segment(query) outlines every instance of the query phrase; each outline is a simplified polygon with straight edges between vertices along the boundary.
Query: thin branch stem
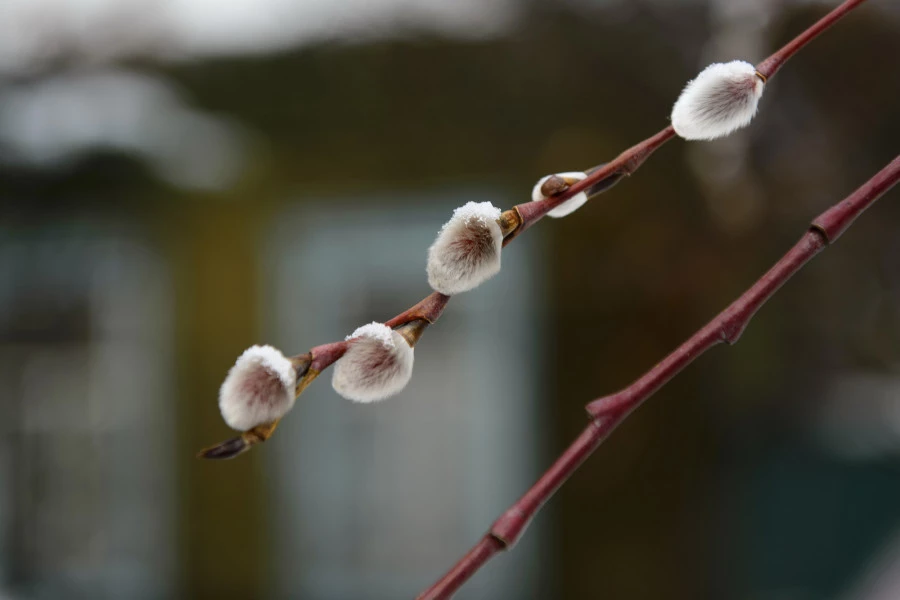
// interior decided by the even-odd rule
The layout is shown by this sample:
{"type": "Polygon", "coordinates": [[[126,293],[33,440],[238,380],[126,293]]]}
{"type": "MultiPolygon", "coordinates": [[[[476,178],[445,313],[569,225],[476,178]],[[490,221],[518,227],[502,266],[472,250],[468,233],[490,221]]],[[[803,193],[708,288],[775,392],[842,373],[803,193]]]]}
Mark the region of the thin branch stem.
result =
{"type": "Polygon", "coordinates": [[[630,175],[634,173],[653,152],[676,135],[673,127],[670,125],[656,134],[624,151],[617,157],[602,167],[592,172],[584,179],[572,185],[562,192],[547,199],[528,202],[514,207],[522,219],[520,226],[513,234],[517,234],[525,230],[542,218],[549,212],[573,196],[588,189],[611,176],[630,175]]]}
{"type": "MultiPolygon", "coordinates": [[[[674,129],[669,126],[651,137],[621,153],[617,158],[591,173],[584,179],[572,185],[564,191],[545,200],[534,201],[514,207],[522,217],[521,230],[525,230],[552,210],[573,196],[614,175],[632,175],[653,152],[676,135],[674,129]]],[[[784,63],[806,45],[837,22],[841,18],[867,0],[846,0],[810,27],[756,66],[757,72],[767,80],[774,76],[784,63]]]]}
{"type": "Polygon", "coordinates": [[[867,0],[846,0],[779,50],[758,65],[756,70],[767,79],[775,75],[787,60],[791,58],[794,54],[848,13],[867,0]]]}
{"type": "Polygon", "coordinates": [[[810,260],[845,231],[859,215],[900,180],[900,155],[867,182],[845,199],[817,217],[804,235],[767,273],[727,308],[668,356],[625,389],[611,395],[600,398],[587,405],[590,423],[575,441],[522,497],[496,520],[489,531],[446,575],[419,596],[418,600],[440,600],[448,598],[495,554],[512,546],[518,539],[542,506],[629,414],[679,372],[710,348],[722,342],[734,344],[759,308],[788,280],[810,260]]]}

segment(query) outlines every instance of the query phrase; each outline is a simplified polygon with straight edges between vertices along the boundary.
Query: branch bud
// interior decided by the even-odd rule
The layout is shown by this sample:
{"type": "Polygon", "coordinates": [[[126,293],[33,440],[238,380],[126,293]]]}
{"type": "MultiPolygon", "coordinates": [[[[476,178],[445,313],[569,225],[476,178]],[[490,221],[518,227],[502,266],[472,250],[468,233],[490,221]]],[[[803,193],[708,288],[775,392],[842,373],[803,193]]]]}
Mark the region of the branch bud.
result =
{"type": "Polygon", "coordinates": [[[476,203],[470,202],[455,210],[451,219],[445,224],[428,252],[427,271],[429,283],[434,290],[449,296],[473,289],[499,272],[501,267],[501,253],[503,234],[498,220],[501,215],[500,210],[488,202],[476,203]]]}
{"type": "Polygon", "coordinates": [[[765,78],[749,63],[737,60],[726,63],[716,63],[707,67],[693,80],[688,83],[675,103],[671,116],[672,125],[678,135],[689,140],[710,140],[725,136],[749,123],[756,114],[759,100],[764,90],[765,78]]]}
{"type": "Polygon", "coordinates": [[[342,396],[353,401],[367,403],[381,400],[400,392],[407,384],[411,378],[414,360],[414,350],[403,334],[377,322],[374,322],[356,329],[347,339],[349,346],[345,354],[335,365],[332,383],[334,389],[342,396]]]}
{"type": "Polygon", "coordinates": [[[272,346],[253,346],[245,351],[238,359],[229,372],[220,389],[219,404],[223,418],[230,427],[242,431],[248,431],[260,425],[275,422],[286,414],[293,406],[295,399],[295,388],[297,381],[297,371],[293,362],[272,346]]]}
{"type": "Polygon", "coordinates": [[[270,423],[259,425],[250,430],[243,433],[239,436],[207,448],[198,453],[198,458],[217,460],[231,459],[249,450],[255,445],[265,442],[273,433],[278,423],[277,420],[270,423]]]}
{"type": "MultiPolygon", "coordinates": [[[[586,172],[566,172],[547,176],[540,179],[535,185],[532,192],[532,201],[538,201],[545,200],[566,190],[573,184],[586,178],[586,172]]],[[[584,192],[580,192],[548,212],[548,216],[558,218],[569,215],[587,202],[589,196],[584,192]]]]}

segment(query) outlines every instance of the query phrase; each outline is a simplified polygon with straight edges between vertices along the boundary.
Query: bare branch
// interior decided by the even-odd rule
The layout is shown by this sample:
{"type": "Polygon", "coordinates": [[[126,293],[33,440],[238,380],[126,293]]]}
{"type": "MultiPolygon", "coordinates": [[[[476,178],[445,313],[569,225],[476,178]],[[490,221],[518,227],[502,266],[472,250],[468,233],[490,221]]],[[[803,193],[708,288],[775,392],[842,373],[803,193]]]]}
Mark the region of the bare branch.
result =
{"type": "Polygon", "coordinates": [[[625,389],[593,401],[586,406],[591,422],[574,442],[523,496],[497,519],[487,534],[440,580],[419,596],[418,600],[436,600],[448,598],[495,554],[512,546],[518,539],[542,506],[629,414],[673,377],[710,348],[724,342],[735,344],[755,313],[781,286],[830,243],[836,240],[859,215],[900,180],[900,155],[849,196],[816,218],[806,233],[774,266],[732,304],[649,371],[625,389]]]}

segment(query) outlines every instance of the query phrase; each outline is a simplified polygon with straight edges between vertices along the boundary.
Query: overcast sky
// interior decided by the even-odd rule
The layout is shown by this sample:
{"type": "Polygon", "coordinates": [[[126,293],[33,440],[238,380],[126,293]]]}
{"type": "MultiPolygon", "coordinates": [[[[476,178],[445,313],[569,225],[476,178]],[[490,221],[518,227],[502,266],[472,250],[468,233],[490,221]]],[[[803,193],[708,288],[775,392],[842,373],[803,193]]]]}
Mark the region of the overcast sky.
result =
{"type": "Polygon", "coordinates": [[[0,74],[27,72],[61,56],[78,56],[92,62],[133,54],[150,54],[173,58],[228,53],[263,52],[334,37],[348,39],[373,37],[404,30],[437,31],[457,36],[479,37],[501,31],[514,20],[519,0],[1,0],[0,5],[0,74]]]}

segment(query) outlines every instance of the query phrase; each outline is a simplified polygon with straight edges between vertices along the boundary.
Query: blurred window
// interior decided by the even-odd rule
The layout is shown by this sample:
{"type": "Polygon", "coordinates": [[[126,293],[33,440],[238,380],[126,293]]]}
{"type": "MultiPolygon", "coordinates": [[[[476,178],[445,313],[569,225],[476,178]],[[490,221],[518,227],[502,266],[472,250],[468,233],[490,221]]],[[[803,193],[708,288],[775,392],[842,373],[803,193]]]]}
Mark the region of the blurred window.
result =
{"type": "MultiPolygon", "coordinates": [[[[548,428],[538,403],[546,396],[542,386],[542,265],[538,235],[518,239],[499,276],[474,291],[454,298],[438,323],[430,327],[417,346],[412,382],[401,394],[374,405],[355,404],[338,396],[331,387],[329,371],[301,397],[276,437],[268,479],[275,500],[271,526],[278,554],[274,574],[278,597],[391,599],[409,596],[432,582],[478,540],[497,516],[532,484],[549,459],[541,450],[548,428]]],[[[293,353],[340,338],[364,323],[390,318],[430,293],[425,276],[426,251],[453,208],[471,200],[507,204],[503,199],[474,193],[421,195],[402,205],[388,197],[297,206],[278,218],[264,263],[268,270],[268,338],[293,353]]],[[[551,558],[540,552],[545,534],[537,523],[514,552],[491,565],[460,593],[459,598],[537,599],[551,558]]]]}
{"type": "Polygon", "coordinates": [[[170,281],[158,256],[123,230],[114,227],[101,229],[69,223],[0,231],[0,443],[0,597],[8,591],[16,598],[159,598],[171,596],[173,542],[172,473],[170,467],[172,390],[170,281]]]}

